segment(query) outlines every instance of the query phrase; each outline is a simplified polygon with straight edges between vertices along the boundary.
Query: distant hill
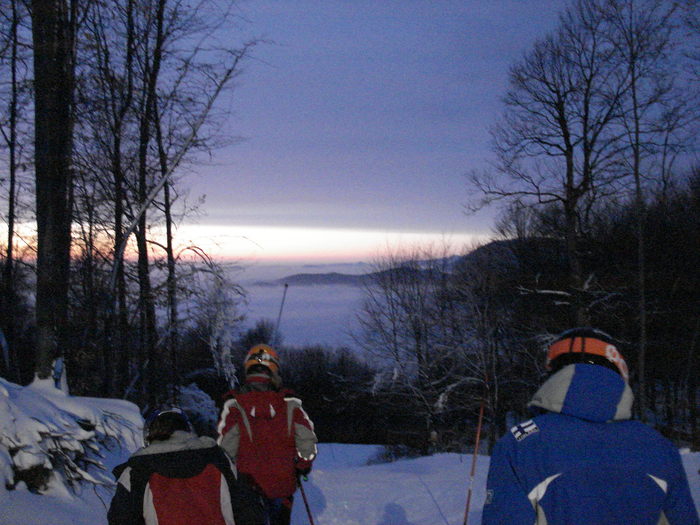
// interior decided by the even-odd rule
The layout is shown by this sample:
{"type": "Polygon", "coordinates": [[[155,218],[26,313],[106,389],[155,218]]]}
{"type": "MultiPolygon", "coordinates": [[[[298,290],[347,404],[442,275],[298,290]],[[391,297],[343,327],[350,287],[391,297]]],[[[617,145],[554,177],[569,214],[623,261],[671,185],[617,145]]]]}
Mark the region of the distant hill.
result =
{"type": "Polygon", "coordinates": [[[259,281],[254,284],[260,286],[280,286],[286,284],[293,286],[309,286],[342,285],[359,287],[378,280],[383,280],[391,274],[399,278],[409,273],[427,278],[438,268],[444,268],[448,274],[456,270],[463,274],[471,271],[480,272],[486,263],[492,266],[496,264],[505,269],[545,268],[551,274],[566,270],[566,263],[561,242],[556,240],[541,238],[530,238],[526,239],[504,240],[492,241],[465,255],[457,255],[439,260],[439,264],[432,264],[436,261],[426,261],[420,265],[427,269],[400,267],[380,271],[361,274],[346,274],[337,272],[317,273],[300,273],[270,281],[259,281]]]}
{"type": "Polygon", "coordinates": [[[283,278],[271,281],[261,281],[254,284],[260,286],[277,286],[285,284],[300,286],[335,285],[362,286],[367,280],[370,274],[354,275],[338,273],[339,272],[332,272],[328,273],[303,273],[291,275],[283,278]]]}
{"type": "Polygon", "coordinates": [[[335,272],[325,273],[303,273],[291,275],[283,278],[271,281],[261,281],[254,283],[259,286],[278,286],[286,284],[293,286],[308,286],[339,285],[354,286],[359,287],[380,279],[384,278],[393,273],[396,276],[403,276],[410,272],[415,276],[417,274],[424,277],[428,277],[431,272],[428,270],[418,270],[411,268],[399,267],[397,268],[364,274],[354,275],[335,272]]]}

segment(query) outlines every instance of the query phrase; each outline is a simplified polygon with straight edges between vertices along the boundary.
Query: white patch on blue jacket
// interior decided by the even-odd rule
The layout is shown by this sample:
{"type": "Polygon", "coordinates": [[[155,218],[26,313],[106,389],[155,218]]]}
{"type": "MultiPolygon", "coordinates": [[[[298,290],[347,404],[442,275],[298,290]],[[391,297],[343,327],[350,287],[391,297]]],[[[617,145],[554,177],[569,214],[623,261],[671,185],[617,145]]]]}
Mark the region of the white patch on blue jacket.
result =
{"type": "Polygon", "coordinates": [[[536,433],[539,432],[539,428],[533,420],[529,420],[519,424],[512,427],[510,431],[515,438],[519,442],[536,433]]]}

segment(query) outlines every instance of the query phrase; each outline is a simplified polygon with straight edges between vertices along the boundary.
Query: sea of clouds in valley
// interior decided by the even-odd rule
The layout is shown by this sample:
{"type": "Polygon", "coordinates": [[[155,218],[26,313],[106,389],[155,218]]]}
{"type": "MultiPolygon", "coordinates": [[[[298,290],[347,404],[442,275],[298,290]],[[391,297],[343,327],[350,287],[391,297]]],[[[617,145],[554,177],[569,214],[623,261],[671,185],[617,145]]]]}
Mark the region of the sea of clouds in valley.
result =
{"type": "MultiPolygon", "coordinates": [[[[280,325],[282,341],[285,345],[298,347],[319,344],[331,347],[356,347],[351,334],[359,332],[358,316],[364,295],[363,287],[338,284],[308,285],[290,284],[287,290],[280,325]]],[[[252,265],[230,270],[232,280],[243,286],[247,294],[247,304],[242,307],[246,315],[245,327],[252,327],[259,319],[267,319],[276,324],[284,292],[284,278],[296,274],[322,274],[334,272],[353,275],[357,275],[371,271],[370,266],[362,263],[350,264],[304,265],[252,265]]]]}

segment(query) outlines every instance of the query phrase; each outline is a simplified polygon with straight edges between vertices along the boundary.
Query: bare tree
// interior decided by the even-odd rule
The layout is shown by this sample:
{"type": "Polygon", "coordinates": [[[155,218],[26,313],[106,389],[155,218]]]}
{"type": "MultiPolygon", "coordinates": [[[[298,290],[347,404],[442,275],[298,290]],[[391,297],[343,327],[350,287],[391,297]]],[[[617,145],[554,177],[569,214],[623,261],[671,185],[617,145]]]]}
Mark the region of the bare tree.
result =
{"type": "Polygon", "coordinates": [[[600,6],[601,13],[610,25],[609,39],[615,51],[615,55],[627,72],[628,89],[621,101],[621,122],[624,132],[621,140],[629,153],[624,156],[624,171],[630,173],[634,184],[634,199],[636,210],[637,236],[639,336],[637,366],[638,402],[637,406],[642,419],[646,419],[646,363],[647,333],[646,254],[644,229],[646,210],[644,190],[645,180],[664,178],[652,172],[663,174],[666,168],[665,153],[675,145],[669,144],[669,138],[684,124],[682,105],[675,103],[678,99],[673,90],[674,81],[679,76],[672,71],[671,63],[673,40],[673,17],[676,6],[662,0],[633,1],[629,0],[608,0],[600,6]]]}
{"type": "Polygon", "coordinates": [[[681,13],[686,31],[685,37],[686,45],[683,51],[689,61],[689,70],[692,76],[692,80],[696,85],[700,80],[700,41],[697,39],[700,34],[700,12],[698,11],[697,4],[694,0],[683,0],[679,2],[681,9],[681,13]]]}
{"type": "MultiPolygon", "coordinates": [[[[573,290],[584,291],[589,277],[585,273],[581,259],[580,239],[585,228],[587,215],[595,201],[613,190],[620,180],[618,167],[620,148],[620,102],[628,87],[627,71],[615,61],[614,49],[605,38],[608,28],[596,5],[595,0],[578,0],[562,14],[558,31],[537,43],[524,59],[511,68],[509,90],[505,98],[506,108],[502,119],[492,132],[497,160],[494,173],[474,174],[472,180],[483,196],[477,206],[501,199],[526,206],[553,205],[561,207],[563,214],[563,226],[573,290]]],[[[583,324],[587,317],[585,303],[579,298],[573,305],[572,322],[583,324]]]]}
{"type": "MultiPolygon", "coordinates": [[[[223,379],[228,388],[233,388],[237,382],[236,373],[237,356],[234,341],[243,318],[240,307],[245,297],[244,290],[230,281],[225,268],[216,263],[198,249],[192,248],[185,252],[194,256],[195,264],[183,264],[182,278],[188,280],[190,284],[182,298],[187,308],[186,320],[182,322],[183,330],[188,328],[190,336],[194,336],[200,345],[206,348],[217,375],[223,379]]],[[[172,363],[175,368],[177,363],[172,363]]]]}
{"type": "MultiPolygon", "coordinates": [[[[124,242],[126,214],[128,209],[127,191],[129,186],[128,175],[133,169],[131,154],[133,146],[134,120],[133,110],[135,95],[136,9],[134,0],[115,2],[90,12],[85,26],[86,41],[93,44],[85,50],[90,68],[79,87],[86,92],[81,97],[89,103],[86,109],[90,116],[83,121],[84,139],[80,144],[93,146],[84,148],[81,170],[91,172],[91,179],[99,189],[103,205],[108,207],[107,215],[111,215],[111,221],[106,219],[108,232],[105,241],[111,237],[112,254],[117,253],[124,242]]],[[[111,364],[105,372],[105,389],[113,395],[123,392],[129,375],[130,355],[128,344],[130,329],[127,279],[124,265],[117,265],[114,282],[113,300],[108,301],[103,343],[104,361],[111,364]]]]}
{"type": "Polygon", "coordinates": [[[90,176],[80,178],[82,184],[96,188],[82,193],[93,195],[102,210],[111,206],[111,220],[105,210],[93,215],[106,224],[102,239],[111,239],[113,250],[107,257],[113,261],[109,282],[105,285],[110,311],[104,331],[107,353],[105,362],[118,361],[119,367],[105,370],[115,378],[106,378],[113,388],[123,391],[130,376],[145,368],[140,386],[155,396],[161,390],[157,364],[163,359],[165,350],[174,358],[178,346],[179,296],[188,285],[178,274],[179,247],[173,242],[178,221],[190,211],[178,188],[179,176],[198,155],[220,145],[215,129],[225,115],[218,113],[217,99],[231,84],[254,42],[231,48],[230,38],[221,46],[217,35],[230,20],[231,1],[184,4],[164,0],[142,3],[126,0],[91,11],[85,33],[87,65],[83,70],[81,100],[86,104],[85,117],[81,122],[81,170],[90,176]],[[166,326],[162,326],[155,307],[162,294],[167,305],[166,326]],[[134,337],[142,338],[139,351],[127,347],[134,337]],[[130,249],[139,256],[135,266],[126,257],[130,249]],[[164,222],[166,234],[163,243],[158,237],[158,230],[164,222]],[[134,301],[130,285],[139,287],[139,301],[134,301]],[[141,326],[137,330],[132,325],[132,314],[141,326]],[[161,286],[159,280],[164,274],[167,285],[161,286]],[[161,249],[167,262],[161,267],[161,249]],[[218,16],[211,17],[213,8],[218,16]]]}
{"type": "Polygon", "coordinates": [[[165,8],[167,0],[157,0],[155,6],[147,5],[151,10],[146,13],[143,42],[145,47],[145,53],[140,57],[141,81],[138,114],[138,161],[136,189],[136,208],[142,210],[138,217],[135,232],[138,260],[137,264],[139,289],[139,319],[140,353],[145,359],[145,365],[148,371],[144,385],[152,403],[156,403],[156,381],[157,361],[155,352],[157,340],[155,302],[152,289],[149,258],[147,220],[147,204],[151,186],[149,148],[154,134],[152,126],[156,104],[156,87],[158,82],[165,41],[165,8]]]}
{"type": "Polygon", "coordinates": [[[521,267],[522,261],[515,246],[521,241],[517,239],[505,242],[494,242],[488,245],[475,247],[455,267],[451,281],[452,314],[460,337],[449,344],[461,350],[465,365],[464,376],[472,379],[478,399],[485,404],[487,427],[486,438],[491,448],[506,429],[506,413],[522,411],[524,397],[536,387],[541,371],[538,356],[530,354],[530,348],[525,343],[531,335],[518,325],[516,314],[519,297],[519,280],[524,273],[521,267]]]}
{"type": "Polygon", "coordinates": [[[7,341],[7,362],[3,361],[8,377],[12,377],[19,382],[20,378],[16,352],[15,330],[17,321],[15,313],[18,296],[15,277],[16,241],[16,223],[19,213],[19,200],[20,176],[24,170],[20,167],[28,161],[28,139],[29,127],[27,121],[29,110],[29,59],[26,51],[29,46],[26,41],[28,14],[23,3],[18,0],[10,0],[2,3],[0,23],[0,64],[3,78],[9,78],[8,82],[1,83],[0,96],[3,102],[3,111],[0,120],[0,132],[3,144],[7,149],[7,177],[3,178],[7,185],[6,202],[7,242],[2,277],[2,296],[0,300],[0,316],[2,320],[1,328],[7,341]]]}
{"type": "Polygon", "coordinates": [[[429,433],[438,428],[440,419],[447,413],[448,399],[472,380],[461,373],[465,366],[455,342],[455,331],[460,331],[447,302],[450,260],[446,252],[436,252],[431,247],[403,252],[390,253],[376,263],[372,277],[365,286],[365,298],[359,318],[362,331],[358,341],[384,372],[381,383],[390,386],[391,396],[399,396],[404,408],[409,408],[421,421],[423,444],[427,446],[429,433]]]}
{"type": "Polygon", "coordinates": [[[480,407],[485,407],[488,424],[487,436],[491,447],[505,429],[507,412],[523,411],[525,397],[533,390],[540,375],[537,356],[532,354],[532,345],[526,344],[528,333],[516,323],[523,318],[516,316],[522,270],[520,257],[513,248],[517,241],[499,241],[475,248],[465,255],[449,256],[447,251],[439,252],[427,249],[391,254],[378,262],[371,280],[367,282],[362,312],[359,317],[363,336],[359,341],[382,373],[379,384],[386,392],[387,398],[397,400],[411,411],[412,416],[420,415],[424,436],[433,431],[440,433],[440,446],[454,446],[445,435],[462,444],[474,435],[468,421],[475,423],[480,407]]]}

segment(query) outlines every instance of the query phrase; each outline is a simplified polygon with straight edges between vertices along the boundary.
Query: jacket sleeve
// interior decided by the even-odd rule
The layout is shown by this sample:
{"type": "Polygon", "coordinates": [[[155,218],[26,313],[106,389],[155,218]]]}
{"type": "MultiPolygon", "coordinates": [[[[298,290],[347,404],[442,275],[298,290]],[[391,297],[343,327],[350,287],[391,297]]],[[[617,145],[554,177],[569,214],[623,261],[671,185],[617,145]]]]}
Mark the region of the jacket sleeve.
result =
{"type": "Polygon", "coordinates": [[[670,525],[697,525],[700,523],[693,499],[690,490],[687,478],[680,455],[674,446],[673,453],[674,470],[676,474],[669,482],[667,495],[663,510],[664,514],[670,525]]]}
{"type": "Polygon", "coordinates": [[[108,525],[143,525],[142,499],[138,494],[132,493],[131,478],[131,468],[126,468],[119,477],[115,494],[111,502],[108,512],[108,525]]]}
{"type": "Polygon", "coordinates": [[[217,443],[228,453],[230,457],[235,459],[238,451],[240,440],[241,417],[238,405],[234,399],[229,399],[224,405],[218,427],[218,438],[217,443]]]}
{"type": "Polygon", "coordinates": [[[235,522],[236,525],[266,525],[267,523],[262,498],[262,496],[245,483],[238,482],[232,492],[232,504],[235,522]]]}
{"type": "Polygon", "coordinates": [[[536,514],[524,488],[521,484],[514,467],[512,456],[512,448],[513,444],[508,434],[496,444],[491,459],[487,482],[486,500],[484,504],[482,520],[482,525],[533,525],[536,520],[536,514]]]}
{"type": "Polygon", "coordinates": [[[299,470],[306,470],[310,469],[311,465],[317,454],[317,448],[316,444],[318,441],[314,431],[314,425],[302,407],[300,400],[295,398],[287,398],[288,406],[292,411],[292,415],[291,419],[297,453],[297,461],[296,465],[299,470]]]}
{"type": "Polygon", "coordinates": [[[238,479],[237,470],[230,458],[221,450],[222,457],[218,463],[228,486],[231,508],[236,525],[266,525],[266,519],[261,495],[256,492],[247,484],[238,479]]]}

